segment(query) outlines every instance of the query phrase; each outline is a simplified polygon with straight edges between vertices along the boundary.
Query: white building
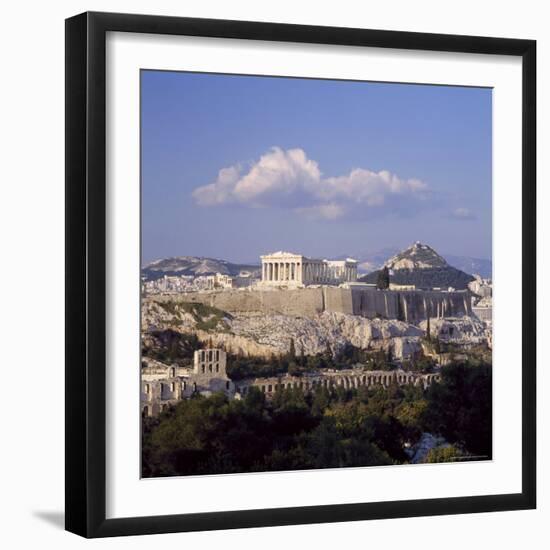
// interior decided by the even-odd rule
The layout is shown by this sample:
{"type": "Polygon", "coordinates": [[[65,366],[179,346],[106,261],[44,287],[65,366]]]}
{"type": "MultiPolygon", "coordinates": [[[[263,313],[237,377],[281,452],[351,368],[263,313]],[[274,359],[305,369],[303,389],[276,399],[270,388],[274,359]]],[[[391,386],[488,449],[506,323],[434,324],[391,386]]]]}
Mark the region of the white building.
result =
{"type": "Polygon", "coordinates": [[[479,300],[478,300],[476,304],[472,306],[472,310],[475,315],[481,320],[485,322],[492,322],[492,297],[485,297],[479,300]]]}
{"type": "Polygon", "coordinates": [[[332,261],[323,259],[313,259],[302,255],[289,252],[280,251],[270,254],[261,256],[262,270],[262,285],[272,286],[299,287],[310,285],[320,285],[324,284],[335,285],[347,282],[353,282],[357,280],[357,261],[349,258],[341,261],[332,261]]]}
{"type": "Polygon", "coordinates": [[[224,274],[220,273],[216,273],[216,275],[207,276],[207,285],[208,283],[207,289],[212,290],[218,288],[226,289],[230,289],[234,287],[234,279],[229,275],[224,274]]]}
{"type": "Polygon", "coordinates": [[[475,294],[483,298],[492,296],[492,279],[482,278],[478,274],[474,275],[475,279],[468,284],[468,288],[475,294]]]}

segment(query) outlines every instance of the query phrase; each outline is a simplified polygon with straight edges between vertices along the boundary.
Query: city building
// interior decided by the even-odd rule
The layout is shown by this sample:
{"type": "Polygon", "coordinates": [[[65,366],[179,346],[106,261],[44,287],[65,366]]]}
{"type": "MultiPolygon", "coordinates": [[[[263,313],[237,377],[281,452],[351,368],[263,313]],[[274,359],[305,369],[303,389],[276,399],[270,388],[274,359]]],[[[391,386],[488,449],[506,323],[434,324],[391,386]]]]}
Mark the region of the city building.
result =
{"type": "Polygon", "coordinates": [[[215,275],[207,276],[208,286],[209,291],[217,288],[228,289],[234,288],[234,278],[229,275],[224,274],[220,273],[216,273],[215,275]]]}
{"type": "Polygon", "coordinates": [[[390,282],[389,286],[389,290],[400,291],[409,291],[416,290],[416,285],[412,284],[399,284],[390,282]]]}
{"type": "Polygon", "coordinates": [[[478,301],[472,307],[473,312],[481,321],[488,322],[492,321],[492,297],[484,297],[478,301]]]}
{"type": "Polygon", "coordinates": [[[474,275],[475,279],[468,284],[469,290],[481,298],[492,297],[492,279],[482,278],[478,275],[474,275]]]}

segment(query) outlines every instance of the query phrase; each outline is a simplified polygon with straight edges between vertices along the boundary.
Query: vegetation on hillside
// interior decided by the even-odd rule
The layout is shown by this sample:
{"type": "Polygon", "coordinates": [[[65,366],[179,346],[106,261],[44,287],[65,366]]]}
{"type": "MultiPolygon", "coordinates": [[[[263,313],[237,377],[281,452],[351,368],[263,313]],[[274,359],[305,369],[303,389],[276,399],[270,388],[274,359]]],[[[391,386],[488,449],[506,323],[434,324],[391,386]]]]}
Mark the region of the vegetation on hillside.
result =
{"type": "MultiPolygon", "coordinates": [[[[348,342],[334,354],[328,345],[325,352],[311,355],[304,355],[303,349],[297,354],[292,340],[288,354],[278,356],[274,355],[269,358],[250,357],[231,353],[228,358],[227,374],[234,381],[250,378],[278,376],[287,373],[294,376],[301,376],[306,373],[317,372],[326,369],[338,370],[354,368],[358,365],[365,370],[381,370],[390,371],[398,368],[401,364],[393,362],[391,353],[380,350],[366,350],[357,347],[348,342]]],[[[434,365],[434,361],[421,355],[406,362],[405,369],[420,372],[432,372],[434,365]]]]}
{"type": "Polygon", "coordinates": [[[376,284],[377,289],[382,290],[388,290],[390,283],[390,279],[389,270],[385,265],[378,273],[377,277],[376,284]]]}
{"type": "Polygon", "coordinates": [[[199,330],[223,332],[228,330],[226,319],[231,318],[230,314],[217,308],[198,302],[177,302],[171,300],[167,301],[159,301],[158,305],[164,309],[168,313],[173,316],[173,325],[181,324],[181,316],[184,314],[190,314],[195,322],[195,328],[199,330]]]}
{"type": "Polygon", "coordinates": [[[192,362],[194,351],[202,348],[202,345],[195,333],[183,333],[170,329],[163,330],[152,330],[142,336],[142,358],[147,357],[168,364],[187,365],[192,362]]]}
{"type": "MultiPolygon", "coordinates": [[[[474,367],[467,364],[456,364],[442,369],[442,382],[433,384],[425,392],[421,387],[392,385],[387,389],[380,387],[351,389],[318,387],[314,393],[305,395],[298,389],[279,389],[272,400],[266,400],[264,394],[252,387],[243,400],[232,400],[220,393],[209,397],[197,396],[179,403],[156,418],[143,418],[142,473],[144,477],[363,466],[407,463],[410,459],[405,449],[414,444],[425,431],[445,438],[462,458],[490,458],[492,453],[491,440],[491,366],[474,367]]],[[[426,459],[438,461],[452,460],[452,451],[434,451],[426,459]]]]}

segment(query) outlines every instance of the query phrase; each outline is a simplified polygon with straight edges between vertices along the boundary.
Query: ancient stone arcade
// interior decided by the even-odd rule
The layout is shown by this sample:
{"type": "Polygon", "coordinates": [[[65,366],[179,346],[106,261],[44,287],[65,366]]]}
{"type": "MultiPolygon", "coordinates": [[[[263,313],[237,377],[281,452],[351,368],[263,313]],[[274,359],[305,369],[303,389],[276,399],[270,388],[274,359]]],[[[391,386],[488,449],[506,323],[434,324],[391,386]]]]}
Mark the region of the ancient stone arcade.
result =
{"type": "Polygon", "coordinates": [[[242,396],[246,395],[251,387],[255,387],[264,393],[268,397],[272,397],[276,391],[295,388],[307,393],[314,391],[317,387],[334,388],[339,386],[348,389],[379,386],[388,387],[392,384],[421,386],[425,389],[441,379],[441,375],[437,373],[424,374],[409,372],[401,370],[389,371],[366,371],[346,370],[336,372],[313,374],[300,377],[292,376],[287,374],[279,377],[263,378],[258,378],[240,383],[236,386],[236,391],[242,396]]]}
{"type": "Polygon", "coordinates": [[[168,367],[163,369],[148,367],[142,369],[141,386],[141,408],[143,416],[155,416],[168,407],[183,399],[188,398],[197,393],[204,395],[210,395],[215,392],[222,392],[232,397],[235,392],[235,386],[226,373],[227,356],[225,351],[218,349],[205,349],[195,351],[193,369],[177,367],[168,367]]]}

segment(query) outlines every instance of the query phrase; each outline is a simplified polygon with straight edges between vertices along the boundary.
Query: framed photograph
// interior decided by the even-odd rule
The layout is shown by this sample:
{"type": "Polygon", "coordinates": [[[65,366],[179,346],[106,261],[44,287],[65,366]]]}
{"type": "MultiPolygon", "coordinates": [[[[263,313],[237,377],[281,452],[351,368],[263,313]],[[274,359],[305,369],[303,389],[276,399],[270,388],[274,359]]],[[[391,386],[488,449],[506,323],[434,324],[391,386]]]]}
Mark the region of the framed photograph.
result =
{"type": "Polygon", "coordinates": [[[535,99],[536,43],[529,40],[86,12],[66,20],[66,529],[85,537],[98,537],[527,509],[536,504],[535,347],[535,99]]]}

